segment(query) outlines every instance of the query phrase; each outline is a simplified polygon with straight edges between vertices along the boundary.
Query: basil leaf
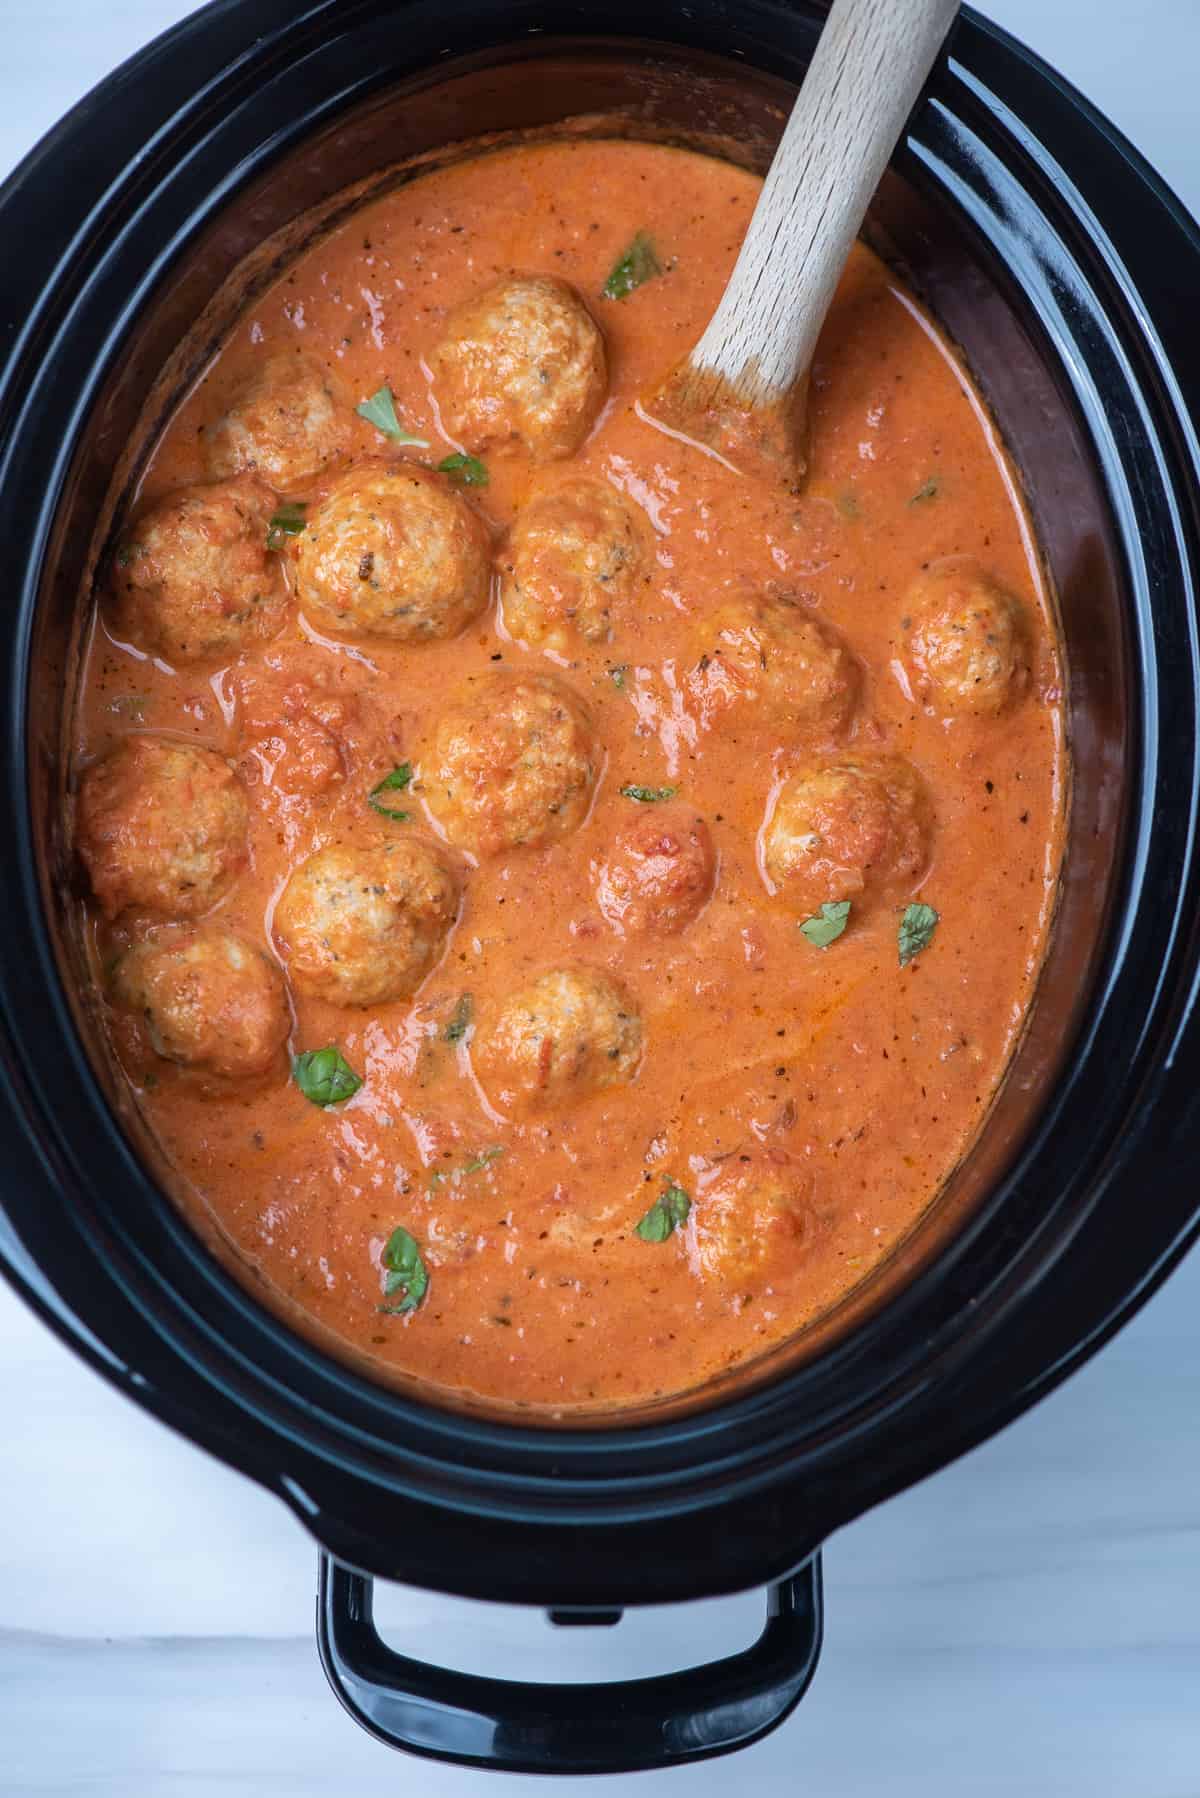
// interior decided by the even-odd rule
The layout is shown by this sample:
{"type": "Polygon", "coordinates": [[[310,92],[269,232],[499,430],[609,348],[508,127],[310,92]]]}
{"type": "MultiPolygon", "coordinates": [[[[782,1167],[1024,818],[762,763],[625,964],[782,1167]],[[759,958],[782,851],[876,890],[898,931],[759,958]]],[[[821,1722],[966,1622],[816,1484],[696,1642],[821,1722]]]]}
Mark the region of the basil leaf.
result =
{"type": "Polygon", "coordinates": [[[800,931],[813,946],[824,949],[837,939],[845,930],[851,910],[851,901],[823,902],[818,913],[799,923],[800,931]]]}
{"type": "Polygon", "coordinates": [[[267,550],[276,551],[282,548],[287,538],[299,534],[306,526],[306,502],[287,502],[270,518],[266,541],[267,550]]]}
{"type": "Polygon", "coordinates": [[[496,1145],[479,1152],[459,1169],[436,1169],[431,1172],[430,1185],[435,1188],[447,1182],[457,1181],[459,1178],[477,1173],[485,1168],[493,1161],[505,1153],[503,1145],[496,1145]]]}
{"type": "Polygon", "coordinates": [[[617,665],[609,669],[609,676],[614,686],[619,690],[624,688],[628,669],[628,665],[617,665]]]}
{"type": "Polygon", "coordinates": [[[397,1226],[389,1237],[382,1254],[382,1263],[385,1270],[384,1292],[386,1297],[403,1290],[405,1295],[399,1303],[392,1305],[380,1305],[379,1310],[383,1313],[393,1315],[402,1314],[416,1309],[425,1297],[429,1283],[429,1276],[418,1243],[405,1227],[397,1226]]]}
{"type": "Polygon", "coordinates": [[[469,1175],[480,1171],[505,1152],[503,1146],[494,1146],[480,1152],[463,1166],[462,1171],[464,1175],[469,1175]]]}
{"type": "Polygon", "coordinates": [[[638,286],[663,273],[653,241],[645,231],[638,231],[611,271],[602,290],[602,296],[613,301],[628,297],[638,286]]]}
{"type": "Polygon", "coordinates": [[[471,994],[465,992],[458,1000],[444,1033],[444,1040],[448,1043],[457,1043],[462,1040],[471,1024],[473,1009],[473,1000],[471,994]]]}
{"type": "Polygon", "coordinates": [[[678,786],[666,786],[655,788],[627,783],[620,788],[621,795],[640,803],[659,803],[673,798],[678,792],[678,786]]]}
{"type": "Polygon", "coordinates": [[[939,920],[939,913],[926,903],[911,903],[901,917],[898,932],[899,963],[902,968],[929,945],[939,920]]]}
{"type": "Polygon", "coordinates": [[[401,424],[396,414],[394,397],[389,386],[384,385],[367,400],[356,405],[356,412],[382,433],[399,443],[428,448],[428,442],[408,432],[401,424]]]}
{"type": "Polygon", "coordinates": [[[937,476],[931,476],[910,498],[907,504],[911,506],[934,499],[940,491],[940,482],[937,476]]]}
{"type": "Polygon", "coordinates": [[[353,1096],[363,1084],[362,1080],[347,1063],[338,1048],[330,1046],[319,1050],[303,1052],[293,1061],[293,1076],[303,1095],[313,1103],[322,1107],[343,1102],[353,1096]]]}
{"type": "Polygon", "coordinates": [[[410,762],[404,762],[391,770],[368,794],[368,802],[372,809],[381,815],[400,822],[410,821],[412,814],[408,810],[392,808],[381,802],[379,795],[392,791],[405,791],[412,781],[412,768],[410,762]]]}
{"type": "Polygon", "coordinates": [[[668,1176],[664,1176],[666,1189],[645,1214],[635,1227],[635,1232],[642,1240],[652,1243],[663,1243],[686,1221],[691,1209],[691,1201],[687,1192],[668,1176]]]}
{"type": "Polygon", "coordinates": [[[465,486],[480,487],[487,486],[489,482],[488,470],[483,462],[474,456],[459,452],[449,455],[436,465],[436,470],[449,476],[459,484],[465,486]]]}

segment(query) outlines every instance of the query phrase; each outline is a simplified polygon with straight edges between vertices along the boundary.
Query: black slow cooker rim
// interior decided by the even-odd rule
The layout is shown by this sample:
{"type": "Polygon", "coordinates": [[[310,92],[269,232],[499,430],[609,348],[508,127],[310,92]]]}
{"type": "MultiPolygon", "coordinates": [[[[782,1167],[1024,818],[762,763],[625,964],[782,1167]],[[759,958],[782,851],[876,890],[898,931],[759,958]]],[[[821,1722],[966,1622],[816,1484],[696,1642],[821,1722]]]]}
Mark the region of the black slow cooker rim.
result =
{"type": "MultiPolygon", "coordinates": [[[[175,1220],[178,1252],[227,1289],[222,1297],[260,1343],[273,1338],[285,1366],[342,1407],[326,1417],[270,1372],[265,1357],[214,1339],[208,1319],[167,1317],[157,1274],[118,1253],[78,1276],[60,1267],[42,1232],[10,1202],[8,1224],[0,1212],[0,1262],[56,1329],[147,1407],[278,1489],[326,1540],[337,1534],[345,1481],[396,1495],[469,1514],[554,1525],[600,1517],[611,1526],[704,1510],[802,1479],[805,1493],[784,1545],[759,1546],[764,1572],[795,1563],[831,1526],[997,1427],[1102,1341],[1165,1272],[1197,1229],[1190,1206],[1139,1229],[1136,1273],[1127,1265],[1110,1296],[1067,1303],[1054,1331],[1032,1330],[999,1379],[980,1379],[990,1336],[1015,1334],[1050,1266],[1032,1242],[1009,1263],[988,1333],[980,1310],[970,1339],[907,1371],[908,1391],[892,1391],[888,1411],[930,1422],[919,1441],[900,1444],[879,1418],[840,1419],[836,1455],[813,1427],[811,1369],[679,1421],[560,1434],[437,1411],[365,1383],[284,1330],[210,1263],[199,1243],[175,1220]],[[974,1394],[974,1412],[955,1413],[953,1391],[974,1394]],[[810,1426],[806,1448],[795,1440],[799,1416],[810,1426]]],[[[37,1123],[14,1142],[11,1161],[61,1213],[63,1190],[89,1178],[56,1115],[55,1092],[17,1047],[34,1020],[50,1035],[40,1061],[58,1054],[86,1090],[95,1083],[82,1059],[45,932],[33,860],[25,761],[25,679],[38,567],[82,408],[77,406],[53,457],[41,459],[43,503],[10,538],[26,553],[26,580],[8,651],[11,686],[9,779],[3,802],[18,846],[18,887],[6,899],[13,927],[4,945],[5,1072],[9,1106],[37,1123]]],[[[289,48],[312,42],[335,10],[326,3],[296,14],[222,0],[143,51],[70,114],[0,191],[0,229],[20,212],[64,156],[82,151],[105,112],[166,64],[196,70],[199,48],[226,32],[242,49],[229,80],[256,84],[289,48]]],[[[967,64],[1033,78],[1071,112],[1083,137],[1110,144],[1138,187],[1165,212],[1186,251],[1200,262],[1197,229],[1133,150],[1070,89],[1004,34],[969,14],[935,104],[951,122],[981,111],[995,130],[987,84],[967,64]]],[[[1180,569],[1195,567],[1195,448],[1168,361],[1136,314],[1141,291],[1095,224],[1083,219],[1083,242],[1107,267],[1124,317],[1122,347],[1137,362],[1176,525],[1180,569]]],[[[1182,1098],[1168,1096],[1195,967],[1181,939],[1162,971],[1180,973],[1180,1003],[1161,1003],[1138,1070],[1157,1119],[1184,1128],[1182,1098]]],[[[13,351],[0,378],[0,424],[10,424],[0,508],[24,444],[12,424],[38,380],[36,337],[13,351]]],[[[1126,1141],[1084,1205],[1079,1190],[1064,1191],[1045,1224],[1060,1226],[1057,1259],[1079,1249],[1083,1223],[1117,1187],[1126,1141]]],[[[1146,755],[1135,823],[1128,900],[1152,875],[1144,824],[1154,803],[1152,757],[1146,755]]],[[[94,216],[43,284],[61,303],[83,260],[102,270],[94,216]]],[[[145,1179],[95,1094],[88,1119],[104,1140],[106,1166],[129,1179],[145,1179]]],[[[749,4],[740,9],[758,28],[795,31],[812,20],[794,8],[749,4]]],[[[1046,181],[1043,146],[1010,114],[1010,155],[1046,181]]],[[[1191,839],[1176,856],[1173,890],[1179,930],[1196,877],[1191,839]]],[[[1108,995],[1131,970],[1135,946],[1126,927],[1108,964],[1108,995]]],[[[941,1278],[995,1211],[1029,1154],[942,1264],[941,1278]]],[[[1069,1076],[1029,1147],[1043,1140],[1073,1087],[1069,1076]]],[[[1155,622],[1145,589],[1137,623],[1151,649],[1155,622]]],[[[372,9],[365,3],[338,9],[338,29],[348,29],[372,9]]],[[[742,1583],[753,1554],[724,1573],[715,1584],[742,1583]]],[[[695,36],[681,10],[664,9],[685,43],[695,36]]],[[[505,8],[506,36],[535,10],[505,8]]],[[[1152,728],[1158,701],[1152,687],[1143,697],[1152,728]]],[[[918,1280],[902,1307],[912,1311],[924,1295],[918,1280]]],[[[1191,794],[1193,822],[1197,788],[1193,728],[1191,794]]],[[[174,130],[185,135],[195,123],[177,114],[174,130]]],[[[1147,981],[1144,951],[1136,961],[1143,992],[1147,981]]],[[[597,22],[575,7],[581,32],[597,22]]],[[[152,171],[139,167],[133,179],[151,185],[152,171]]],[[[170,130],[155,154],[168,157],[170,130]]],[[[174,96],[160,85],[161,111],[174,96]]],[[[919,134],[912,154],[929,154],[919,134]]],[[[1194,726],[1195,644],[1191,648],[1194,726]]]]}

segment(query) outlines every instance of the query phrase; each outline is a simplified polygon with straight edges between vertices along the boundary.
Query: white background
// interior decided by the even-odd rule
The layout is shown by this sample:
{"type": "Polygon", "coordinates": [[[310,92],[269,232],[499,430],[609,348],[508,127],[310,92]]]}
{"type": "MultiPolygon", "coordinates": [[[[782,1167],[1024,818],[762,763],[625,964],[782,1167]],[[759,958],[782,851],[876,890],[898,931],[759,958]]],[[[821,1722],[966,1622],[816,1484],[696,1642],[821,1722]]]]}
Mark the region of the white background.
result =
{"type": "MultiPolygon", "coordinates": [[[[735,1760],[636,1781],[637,1794],[696,1798],[746,1787],[816,1798],[1200,1798],[1200,1257],[1195,1255],[1133,1325],[1068,1387],[982,1450],[844,1532],[826,1550],[828,1634],[820,1671],[802,1710],[780,1734],[735,1760]]],[[[0,1793],[5,1798],[261,1798],[389,1790],[480,1798],[488,1777],[404,1762],[359,1733],[326,1692],[312,1645],[314,1550],[283,1507],[135,1411],[81,1366],[0,1286],[0,1793]]],[[[1196,210],[1200,210],[1200,0],[992,0],[991,14],[1042,52],[1120,124],[1196,210]]],[[[628,1619],[617,1631],[552,1633],[539,1616],[394,1591],[379,1606],[393,1640],[431,1660],[513,1675],[597,1678],[653,1671],[726,1652],[757,1634],[761,1600],[749,1597],[628,1619]]],[[[109,67],[192,9],[175,0],[0,0],[0,176],[109,67]]],[[[497,1794],[545,1791],[540,1781],[491,1782],[497,1794]]],[[[20,246],[0,245],[2,269],[20,246]]],[[[575,1781],[568,1791],[613,1789],[575,1781]]]]}

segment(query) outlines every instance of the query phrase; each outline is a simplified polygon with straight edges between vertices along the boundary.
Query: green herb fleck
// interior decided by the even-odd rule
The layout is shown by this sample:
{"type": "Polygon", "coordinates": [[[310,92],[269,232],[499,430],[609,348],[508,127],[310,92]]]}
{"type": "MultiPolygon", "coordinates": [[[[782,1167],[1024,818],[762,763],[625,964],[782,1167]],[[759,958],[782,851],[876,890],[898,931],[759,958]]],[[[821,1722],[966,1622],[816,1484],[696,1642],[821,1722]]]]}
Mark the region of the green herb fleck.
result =
{"type": "Polygon", "coordinates": [[[430,1176],[430,1185],[435,1187],[481,1171],[505,1152],[503,1145],[497,1145],[480,1151],[459,1169],[435,1169],[430,1176]]]}
{"type": "Polygon", "coordinates": [[[504,1153],[504,1146],[494,1146],[480,1152],[463,1166],[462,1171],[464,1175],[470,1175],[480,1171],[504,1153]]]}
{"type": "Polygon", "coordinates": [[[911,506],[934,499],[940,491],[940,481],[938,477],[932,475],[911,497],[907,503],[911,506]]]}
{"type": "Polygon", "coordinates": [[[399,443],[428,449],[428,442],[408,432],[398,419],[393,395],[389,386],[384,385],[367,400],[360,403],[355,411],[382,433],[399,443]]]}
{"type": "Polygon", "coordinates": [[[479,458],[463,453],[454,453],[446,457],[436,465],[436,471],[445,474],[462,486],[477,487],[488,486],[489,476],[486,466],[479,458]]]}
{"type": "Polygon", "coordinates": [[[458,1000],[444,1033],[444,1040],[448,1043],[455,1044],[462,1040],[471,1024],[473,1011],[473,1000],[471,994],[465,992],[458,1000]]]}
{"type": "Polygon", "coordinates": [[[852,491],[846,491],[838,495],[835,504],[839,513],[846,521],[854,521],[860,517],[860,506],[857,498],[852,491]]]}
{"type": "Polygon", "coordinates": [[[612,300],[624,299],[645,282],[663,273],[653,240],[643,231],[638,231],[611,271],[602,290],[603,297],[612,300]]]}
{"type": "Polygon", "coordinates": [[[109,710],[119,716],[124,716],[136,723],[144,722],[149,701],[149,696],[141,694],[123,694],[116,697],[110,702],[109,710]]]}
{"type": "Polygon", "coordinates": [[[898,931],[899,964],[902,968],[929,945],[939,920],[939,913],[928,904],[916,902],[907,907],[901,918],[898,931]]]}
{"type": "Polygon", "coordinates": [[[368,803],[374,811],[395,821],[406,822],[411,820],[412,814],[407,810],[390,807],[380,800],[380,795],[389,792],[407,790],[412,780],[411,763],[404,762],[391,770],[368,794],[368,803]]]}
{"type": "Polygon", "coordinates": [[[304,1096],[316,1105],[323,1107],[350,1099],[364,1083],[345,1060],[338,1048],[330,1046],[319,1050],[303,1052],[293,1062],[293,1077],[304,1096]]]}
{"type": "Polygon", "coordinates": [[[843,933],[847,924],[851,909],[851,901],[824,902],[816,914],[802,921],[799,926],[801,932],[809,943],[818,948],[825,949],[843,933]]]}
{"type": "Polygon", "coordinates": [[[660,1243],[668,1239],[676,1229],[685,1223],[692,1207],[688,1193],[669,1176],[663,1175],[667,1188],[635,1226],[635,1233],[645,1242],[660,1243]]]}
{"type": "Polygon", "coordinates": [[[420,1305],[428,1289],[429,1277],[419,1246],[413,1236],[402,1226],[398,1226],[391,1234],[383,1250],[382,1263],[385,1270],[384,1292],[387,1297],[403,1290],[405,1296],[397,1303],[378,1307],[381,1313],[395,1315],[413,1311],[420,1305]]]}
{"type": "Polygon", "coordinates": [[[609,676],[614,686],[619,690],[624,689],[628,669],[627,665],[617,665],[609,669],[609,676]]]}
{"type": "Polygon", "coordinates": [[[286,539],[299,534],[306,526],[306,504],[302,502],[287,502],[270,518],[266,541],[267,550],[277,551],[283,547],[286,539]]]}
{"type": "Polygon", "coordinates": [[[620,788],[621,795],[640,803],[659,803],[673,798],[678,792],[678,786],[665,786],[656,788],[627,783],[620,788]]]}

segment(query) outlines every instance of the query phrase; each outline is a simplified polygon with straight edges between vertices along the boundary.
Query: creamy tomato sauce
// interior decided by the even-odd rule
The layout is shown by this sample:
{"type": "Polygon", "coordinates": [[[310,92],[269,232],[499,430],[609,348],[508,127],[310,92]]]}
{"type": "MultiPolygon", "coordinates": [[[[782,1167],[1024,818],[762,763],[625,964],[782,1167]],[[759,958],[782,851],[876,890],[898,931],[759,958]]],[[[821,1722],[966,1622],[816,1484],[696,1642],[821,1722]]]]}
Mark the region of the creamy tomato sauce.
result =
{"type": "MultiPolygon", "coordinates": [[[[79,808],[99,977],[109,982],[112,1039],[143,1113],[177,1173],[179,1196],[271,1303],[393,1375],[504,1402],[560,1408],[620,1405],[686,1389],[762,1353],[829,1309],[910,1231],[977,1133],[1021,1027],[1043,957],[1059,866],[1065,754],[1057,645],[1031,530],[993,426],[942,336],[895,276],[864,247],[854,250],[814,367],[809,473],[801,491],[749,478],[649,420],[640,399],[688,349],[715,308],[757,196],[756,178],[718,160],[637,142],[579,141],[507,149],[426,174],[359,211],[255,302],[158,443],[97,612],[74,743],[81,777],[133,738],[200,746],[220,759],[187,769],[184,812],[246,842],[166,888],[117,866],[166,823],[137,785],[171,761],[155,747],[79,808]],[[577,395],[582,441],[494,442],[478,452],[488,484],[422,471],[470,448],[444,415],[456,375],[439,352],[453,314],[512,271],[566,281],[602,334],[604,391],[577,395]],[[432,635],[400,637],[369,546],[355,559],[384,631],[339,629],[340,601],[304,537],[348,469],[386,496],[393,465],[417,466],[414,504],[444,490],[466,507],[432,635]],[[544,839],[524,824],[471,837],[435,769],[451,713],[491,751],[498,675],[543,681],[584,771],[544,839]],[[344,957],[301,986],[302,918],[282,936],[275,915],[292,875],[318,850],[391,873],[399,844],[450,890],[425,894],[421,925],[349,985],[344,957]],[[200,641],[142,592],[116,600],[151,508],[232,468],[250,470],[225,537],[204,514],[201,586],[221,588],[223,544],[249,512],[275,545],[259,568],[253,537],[230,576],[250,595],[232,625],[200,641]],[[516,591],[496,605],[513,523],[534,499],[584,475],[605,490],[581,514],[621,549],[585,604],[530,632],[516,591]],[[858,889],[795,872],[819,837],[788,781],[879,768],[892,833],[858,889]],[[271,359],[301,355],[330,377],[300,425],[322,438],[324,461],[298,481],[263,447],[275,427],[237,399],[271,359]],[[138,946],[213,927],[246,945],[190,991],[193,1013],[164,1022],[138,946]],[[296,1056],[334,1046],[362,1084],[342,1103],[315,1104],[292,1073],[296,1056]],[[776,629],[813,631],[820,667],[795,695],[776,629]],[[920,624],[930,580],[971,585],[963,622],[920,624]],[[899,926],[913,903],[938,914],[926,944],[901,966],[899,926]],[[403,443],[354,409],[388,387],[398,424],[428,447],[403,443]],[[603,289],[639,232],[642,278],[620,299],[603,289]],[[220,1017],[195,1019],[225,978],[254,985],[220,1017]],[[502,1017],[510,996],[564,969],[584,988],[534,987],[541,999],[502,1017]],[[613,847],[631,837],[652,868],[645,893],[613,847]],[[536,1006],[567,1006],[579,1040],[554,1038],[536,1006]],[[416,988],[401,999],[372,997],[403,961],[416,988]],[[981,704],[942,704],[956,678],[979,684],[981,704]],[[297,600],[307,565],[320,605],[297,600]]],[[[837,790],[851,838],[871,807],[837,790]]],[[[332,941],[310,917],[318,963],[332,941]]]]}

